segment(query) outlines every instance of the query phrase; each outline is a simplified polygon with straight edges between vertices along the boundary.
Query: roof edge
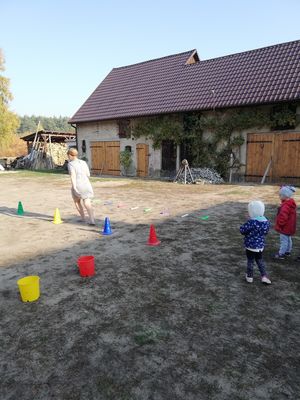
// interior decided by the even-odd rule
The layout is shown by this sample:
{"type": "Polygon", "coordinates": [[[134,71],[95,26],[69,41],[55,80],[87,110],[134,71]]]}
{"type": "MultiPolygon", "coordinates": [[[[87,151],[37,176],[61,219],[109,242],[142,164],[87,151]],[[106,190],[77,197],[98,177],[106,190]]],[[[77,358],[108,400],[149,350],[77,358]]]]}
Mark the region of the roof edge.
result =
{"type": "Polygon", "coordinates": [[[113,70],[117,70],[126,68],[138,65],[140,65],[160,60],[169,58],[186,54],[188,57],[192,55],[196,52],[197,52],[197,49],[193,49],[191,50],[179,53],[172,54],[170,55],[152,59],[140,62],[127,65],[126,66],[114,67],[113,70]]]}
{"type": "Polygon", "coordinates": [[[165,112],[166,111],[160,112],[151,113],[140,115],[130,115],[118,116],[110,118],[93,118],[89,120],[73,121],[67,123],[73,123],[77,124],[95,122],[113,121],[115,120],[133,118],[141,118],[153,116],[158,115],[176,114],[180,113],[193,112],[214,111],[228,109],[237,108],[241,108],[259,106],[268,106],[275,105],[283,103],[300,103],[300,97],[299,99],[287,100],[279,100],[272,102],[268,101],[260,103],[235,104],[231,104],[222,106],[217,106],[216,108],[210,107],[212,108],[200,108],[190,109],[192,108],[187,109],[165,112]]]}
{"type": "Polygon", "coordinates": [[[200,60],[201,63],[219,59],[236,56],[242,54],[249,53],[276,47],[289,44],[294,43],[300,42],[300,39],[299,39],[291,41],[285,42],[284,42],[272,45],[261,47],[249,50],[247,50],[235,53],[232,53],[222,56],[211,58],[200,60]]]}

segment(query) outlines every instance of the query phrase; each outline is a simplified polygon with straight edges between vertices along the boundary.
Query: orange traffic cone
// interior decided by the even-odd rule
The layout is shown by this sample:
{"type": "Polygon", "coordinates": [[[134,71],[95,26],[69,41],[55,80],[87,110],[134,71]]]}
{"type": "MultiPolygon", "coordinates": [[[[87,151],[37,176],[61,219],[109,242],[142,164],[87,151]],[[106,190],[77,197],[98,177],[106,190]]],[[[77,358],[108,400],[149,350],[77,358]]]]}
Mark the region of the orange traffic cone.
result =
{"type": "Polygon", "coordinates": [[[151,246],[158,246],[161,242],[157,239],[156,232],[154,226],[155,225],[151,225],[150,228],[149,238],[147,244],[151,246]]]}

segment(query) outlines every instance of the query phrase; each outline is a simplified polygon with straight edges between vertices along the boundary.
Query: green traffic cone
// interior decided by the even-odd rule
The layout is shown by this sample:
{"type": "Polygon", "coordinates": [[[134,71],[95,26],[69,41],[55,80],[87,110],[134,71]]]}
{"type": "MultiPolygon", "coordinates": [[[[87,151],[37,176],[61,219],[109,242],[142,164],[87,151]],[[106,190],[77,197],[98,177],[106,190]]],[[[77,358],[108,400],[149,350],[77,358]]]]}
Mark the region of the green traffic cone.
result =
{"type": "Polygon", "coordinates": [[[18,206],[17,214],[19,215],[23,215],[24,213],[24,211],[23,206],[21,201],[19,201],[18,206]]]}

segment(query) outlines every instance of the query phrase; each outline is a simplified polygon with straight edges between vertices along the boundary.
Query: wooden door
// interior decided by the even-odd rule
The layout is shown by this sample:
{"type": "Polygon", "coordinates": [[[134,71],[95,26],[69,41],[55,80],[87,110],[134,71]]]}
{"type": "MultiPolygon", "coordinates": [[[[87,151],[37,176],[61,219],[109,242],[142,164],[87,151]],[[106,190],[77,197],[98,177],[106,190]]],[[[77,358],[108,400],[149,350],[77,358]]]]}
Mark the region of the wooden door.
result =
{"type": "MultiPolygon", "coordinates": [[[[247,159],[246,174],[245,176],[247,181],[257,182],[261,180],[269,163],[273,153],[274,139],[274,134],[270,133],[271,134],[248,134],[247,143],[247,159]]],[[[272,169],[270,169],[266,179],[266,182],[270,181],[272,174],[272,169]]]]}
{"type": "Polygon", "coordinates": [[[143,177],[148,176],[149,153],[149,145],[145,144],[138,144],[136,145],[137,159],[137,176],[143,177]]]}
{"type": "Polygon", "coordinates": [[[91,142],[90,149],[91,147],[92,169],[92,173],[96,174],[100,174],[104,172],[103,171],[105,164],[105,149],[104,142],[91,142]]]}
{"type": "Polygon", "coordinates": [[[105,142],[105,150],[106,164],[105,162],[107,174],[112,175],[120,175],[120,142],[116,141],[112,142],[105,142]]]}
{"type": "Polygon", "coordinates": [[[273,173],[275,178],[276,178],[276,182],[281,183],[300,184],[300,133],[282,133],[276,136],[276,144],[275,148],[276,152],[274,159],[273,173]]]}
{"type": "Polygon", "coordinates": [[[91,142],[92,166],[92,172],[96,174],[120,175],[120,142],[116,141],[109,142],[91,142]]]}
{"type": "Polygon", "coordinates": [[[256,134],[248,134],[247,147],[247,156],[246,181],[260,182],[272,157],[272,163],[267,176],[266,182],[281,183],[300,184],[300,133],[288,132],[284,133],[278,132],[279,133],[256,134]]]}

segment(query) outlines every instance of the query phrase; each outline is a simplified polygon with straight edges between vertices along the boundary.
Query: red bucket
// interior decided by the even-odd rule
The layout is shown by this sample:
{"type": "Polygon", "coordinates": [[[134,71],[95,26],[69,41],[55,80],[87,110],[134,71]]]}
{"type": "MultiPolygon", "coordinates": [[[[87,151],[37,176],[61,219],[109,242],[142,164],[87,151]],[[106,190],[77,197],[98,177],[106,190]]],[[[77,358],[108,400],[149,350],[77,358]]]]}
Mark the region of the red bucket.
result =
{"type": "Polygon", "coordinates": [[[82,256],[78,258],[77,262],[79,269],[80,276],[85,277],[87,277],[95,275],[95,271],[94,256],[82,256]]]}

